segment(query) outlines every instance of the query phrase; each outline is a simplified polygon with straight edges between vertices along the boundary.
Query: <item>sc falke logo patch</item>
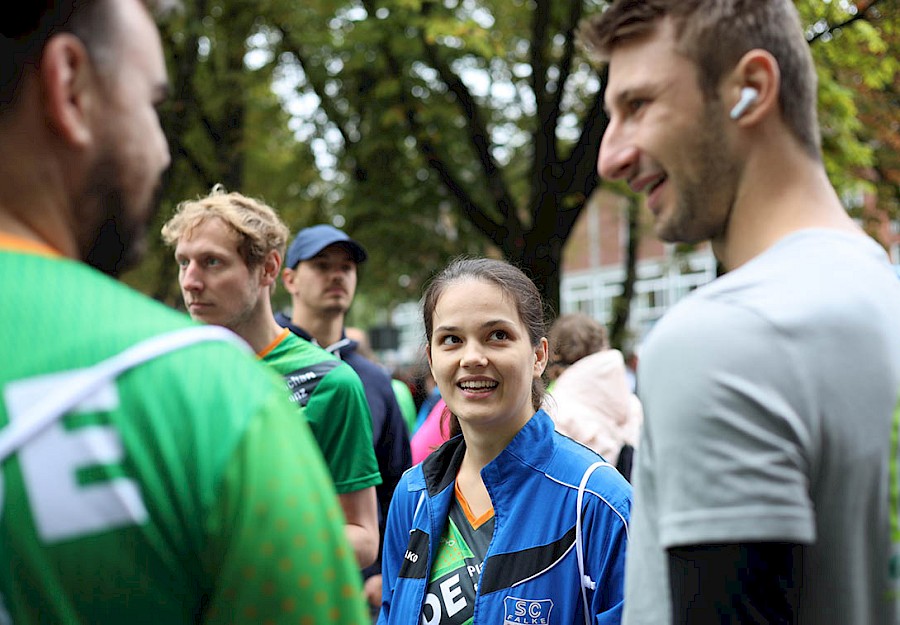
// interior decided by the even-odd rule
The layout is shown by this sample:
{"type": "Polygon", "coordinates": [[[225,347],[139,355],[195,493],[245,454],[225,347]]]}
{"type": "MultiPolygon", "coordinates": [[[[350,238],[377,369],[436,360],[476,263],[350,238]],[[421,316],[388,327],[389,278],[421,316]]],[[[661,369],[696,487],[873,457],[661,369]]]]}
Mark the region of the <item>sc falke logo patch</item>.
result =
{"type": "Polygon", "coordinates": [[[550,614],[554,603],[549,599],[539,600],[523,599],[515,597],[506,597],[504,600],[504,618],[503,625],[550,625],[550,614]]]}

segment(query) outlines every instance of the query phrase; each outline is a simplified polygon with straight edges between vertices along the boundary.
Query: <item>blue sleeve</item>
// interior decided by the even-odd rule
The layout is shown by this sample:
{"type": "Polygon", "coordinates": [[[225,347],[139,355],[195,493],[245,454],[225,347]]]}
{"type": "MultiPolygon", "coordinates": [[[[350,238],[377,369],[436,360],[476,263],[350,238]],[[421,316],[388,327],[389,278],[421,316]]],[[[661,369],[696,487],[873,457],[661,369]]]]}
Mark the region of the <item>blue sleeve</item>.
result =
{"type": "Polygon", "coordinates": [[[404,555],[407,548],[410,532],[412,528],[413,512],[410,494],[407,490],[407,476],[403,476],[399,482],[392,499],[386,521],[382,554],[382,605],[378,620],[378,625],[385,625],[389,622],[398,575],[404,560],[404,555]]]}
{"type": "Polygon", "coordinates": [[[587,530],[585,558],[586,572],[598,584],[590,597],[590,608],[594,625],[618,625],[621,621],[623,613],[625,566],[628,537],[627,523],[630,516],[631,500],[631,489],[619,474],[611,468],[609,476],[599,471],[595,475],[603,479],[623,482],[612,489],[606,488],[599,491],[604,496],[596,498],[592,522],[587,530]]]}

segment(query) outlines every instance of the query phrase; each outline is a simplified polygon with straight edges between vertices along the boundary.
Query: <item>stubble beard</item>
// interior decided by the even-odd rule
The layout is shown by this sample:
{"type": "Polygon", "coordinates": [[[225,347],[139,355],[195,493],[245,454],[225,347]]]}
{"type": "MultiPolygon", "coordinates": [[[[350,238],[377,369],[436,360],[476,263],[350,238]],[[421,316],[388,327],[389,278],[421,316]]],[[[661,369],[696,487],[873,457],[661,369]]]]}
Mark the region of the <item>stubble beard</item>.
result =
{"type": "Polygon", "coordinates": [[[338,318],[344,318],[349,308],[342,304],[327,304],[319,308],[321,317],[332,320],[338,318]]]}
{"type": "Polygon", "coordinates": [[[339,316],[344,317],[349,309],[349,305],[353,298],[348,297],[324,297],[320,302],[318,308],[321,315],[328,318],[333,318],[339,316]]]}
{"type": "Polygon", "coordinates": [[[158,182],[146,206],[136,206],[137,199],[128,195],[122,184],[122,169],[117,161],[108,154],[96,163],[91,172],[84,192],[78,199],[77,209],[82,215],[82,223],[88,225],[83,237],[82,258],[87,264],[112,277],[117,277],[138,263],[143,257],[147,249],[146,238],[147,226],[159,210],[161,195],[161,187],[158,182]]]}
{"type": "Polygon", "coordinates": [[[250,336],[248,329],[255,325],[256,315],[256,305],[251,303],[239,310],[229,318],[222,321],[219,325],[228,329],[242,337],[250,336]]]}
{"type": "Polygon", "coordinates": [[[724,131],[720,110],[722,104],[710,101],[704,108],[698,121],[699,130],[690,141],[685,152],[690,162],[695,165],[690,172],[682,169],[675,209],[668,220],[657,222],[657,237],[666,242],[693,244],[709,240],[716,240],[723,237],[728,225],[736,195],[738,168],[734,157],[723,143],[724,131]]]}

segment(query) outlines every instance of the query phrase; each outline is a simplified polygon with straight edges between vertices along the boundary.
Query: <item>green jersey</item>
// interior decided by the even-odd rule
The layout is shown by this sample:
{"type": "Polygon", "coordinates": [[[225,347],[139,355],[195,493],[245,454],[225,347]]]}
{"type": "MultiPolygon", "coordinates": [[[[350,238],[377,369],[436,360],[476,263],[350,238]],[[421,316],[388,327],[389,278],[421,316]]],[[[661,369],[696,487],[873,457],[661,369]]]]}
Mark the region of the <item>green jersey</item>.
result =
{"type": "MultiPolygon", "coordinates": [[[[0,623],[171,624],[194,623],[367,623],[358,569],[345,536],[341,512],[323,462],[307,425],[286,397],[281,379],[232,344],[206,341],[155,357],[108,380],[64,415],[12,449],[0,462],[0,623]]],[[[150,338],[198,324],[77,262],[12,249],[8,238],[0,237],[0,281],[4,286],[4,304],[0,316],[0,438],[25,419],[34,405],[80,383],[84,372],[150,338]]]]}
{"type": "Polygon", "coordinates": [[[456,484],[456,495],[451,503],[447,523],[442,534],[429,578],[425,600],[421,617],[422,622],[437,625],[472,625],[474,621],[474,612],[478,586],[485,558],[494,532],[495,518],[493,510],[488,511],[479,518],[474,518],[456,484]]]}
{"type": "Polygon", "coordinates": [[[348,493],[379,485],[382,481],[374,452],[370,411],[361,380],[351,367],[323,349],[293,334],[285,329],[278,342],[268,351],[261,355],[262,360],[283,376],[293,401],[305,409],[305,414],[331,474],[337,493],[348,493]]]}
{"type": "Polygon", "coordinates": [[[415,432],[415,427],[417,414],[417,410],[414,398],[410,389],[405,382],[399,379],[392,378],[391,383],[396,399],[405,423],[406,423],[408,432],[411,434],[415,432]]]}

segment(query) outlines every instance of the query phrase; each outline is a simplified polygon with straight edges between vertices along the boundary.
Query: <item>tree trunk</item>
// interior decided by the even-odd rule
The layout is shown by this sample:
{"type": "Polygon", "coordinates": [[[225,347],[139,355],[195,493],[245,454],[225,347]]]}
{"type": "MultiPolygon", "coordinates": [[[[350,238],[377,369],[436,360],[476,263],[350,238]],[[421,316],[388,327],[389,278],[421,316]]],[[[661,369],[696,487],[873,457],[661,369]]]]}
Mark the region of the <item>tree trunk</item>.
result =
{"type": "Polygon", "coordinates": [[[610,346],[623,351],[629,338],[628,333],[628,323],[630,315],[631,304],[634,294],[636,278],[636,267],[639,249],[640,237],[640,225],[639,221],[640,209],[640,203],[637,197],[630,195],[626,211],[628,223],[628,244],[625,262],[626,273],[622,288],[622,293],[613,301],[613,316],[610,328],[610,346]]]}

